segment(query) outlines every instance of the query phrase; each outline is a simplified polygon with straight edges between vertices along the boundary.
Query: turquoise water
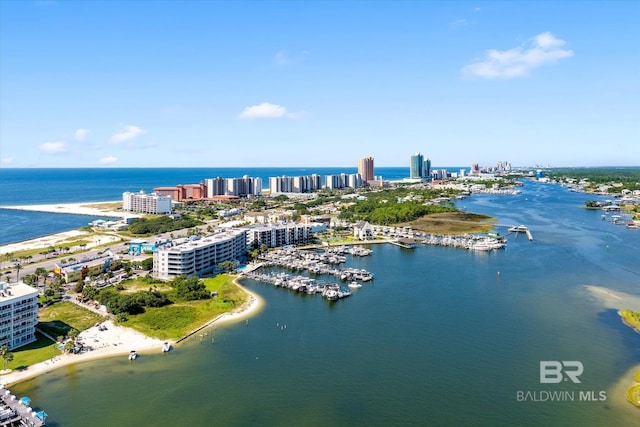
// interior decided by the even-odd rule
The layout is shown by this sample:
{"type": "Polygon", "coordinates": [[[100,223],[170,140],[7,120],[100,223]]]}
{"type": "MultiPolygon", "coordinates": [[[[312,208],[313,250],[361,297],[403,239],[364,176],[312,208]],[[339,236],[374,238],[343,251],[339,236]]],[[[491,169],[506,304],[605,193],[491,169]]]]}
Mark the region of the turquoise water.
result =
{"type": "Polygon", "coordinates": [[[376,278],[349,298],[335,303],[250,281],[244,284],[264,299],[266,305],[248,322],[209,328],[206,336],[192,338],[168,354],[144,354],[132,364],[124,356],[69,366],[11,388],[15,395],[31,397],[33,405],[47,410],[49,425],[75,426],[204,425],[310,425],[631,425],[638,422],[639,412],[611,394],[611,387],[631,366],[640,363],[640,336],[621,323],[614,311],[601,307],[581,289],[583,285],[598,285],[638,295],[640,279],[640,233],[599,220],[601,213],[578,208],[588,197],[551,185],[527,183],[519,196],[477,196],[461,201],[467,211],[486,213],[498,218],[500,224],[525,224],[533,231],[534,242],[511,236],[505,251],[482,253],[435,247],[419,247],[410,251],[390,245],[375,245],[370,257],[350,259],[350,265],[375,272],[376,278]],[[539,384],[540,360],[580,360],[585,367],[580,383],[539,384]],[[517,391],[574,391],[577,400],[561,402],[518,402],[517,391]],[[578,391],[607,391],[607,401],[578,401],[578,391]]]}
{"type": "MultiPolygon", "coordinates": [[[[0,168],[0,206],[109,201],[121,200],[123,192],[144,190],[150,192],[156,187],[200,182],[208,178],[222,177],[227,178],[241,177],[245,175],[262,178],[263,186],[268,188],[268,177],[286,175],[291,176],[317,174],[324,176],[329,174],[356,173],[358,168],[350,167],[296,168],[291,167],[283,168],[119,168],[39,169],[14,169],[0,168]]],[[[0,245],[70,230],[85,226],[97,217],[14,211],[0,209],[0,245]]],[[[387,180],[397,180],[409,176],[409,167],[377,167],[375,173],[387,180]]],[[[461,168],[451,168],[456,171],[461,168]]]]}

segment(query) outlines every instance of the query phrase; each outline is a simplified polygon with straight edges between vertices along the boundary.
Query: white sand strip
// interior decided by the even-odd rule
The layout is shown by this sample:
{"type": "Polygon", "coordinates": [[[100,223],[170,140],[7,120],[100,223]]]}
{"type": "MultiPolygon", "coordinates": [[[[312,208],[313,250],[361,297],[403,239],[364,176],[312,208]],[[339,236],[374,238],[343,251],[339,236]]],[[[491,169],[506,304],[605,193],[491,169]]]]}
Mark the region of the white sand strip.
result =
{"type": "Polygon", "coordinates": [[[69,214],[95,216],[120,218],[127,217],[140,217],[140,214],[124,211],[109,209],[105,208],[103,204],[112,203],[118,203],[118,201],[111,201],[107,202],[99,202],[93,203],[91,202],[79,203],[47,204],[29,205],[0,206],[0,209],[43,212],[62,214],[69,214]]]}

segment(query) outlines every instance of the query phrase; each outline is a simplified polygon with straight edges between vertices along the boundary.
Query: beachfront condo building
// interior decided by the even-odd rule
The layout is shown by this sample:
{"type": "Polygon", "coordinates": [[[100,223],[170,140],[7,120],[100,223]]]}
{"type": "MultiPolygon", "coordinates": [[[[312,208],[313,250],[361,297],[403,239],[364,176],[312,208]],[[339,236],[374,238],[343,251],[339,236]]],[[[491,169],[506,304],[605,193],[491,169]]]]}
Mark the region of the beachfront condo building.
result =
{"type": "Polygon", "coordinates": [[[217,196],[235,196],[262,195],[262,178],[254,178],[246,175],[241,178],[223,178],[219,177],[215,178],[210,178],[205,180],[207,193],[207,198],[213,199],[217,196]]]}
{"type": "Polygon", "coordinates": [[[424,163],[424,156],[418,152],[410,156],[410,179],[420,179],[424,177],[424,171],[423,173],[424,163]]]}
{"type": "Polygon", "coordinates": [[[153,255],[153,275],[160,279],[169,279],[179,276],[205,276],[214,274],[219,270],[218,265],[225,261],[240,261],[247,253],[247,238],[245,229],[229,229],[220,231],[204,237],[195,236],[158,247],[153,255]]]}
{"type": "Polygon", "coordinates": [[[162,214],[171,213],[171,198],[157,193],[146,194],[143,189],[139,193],[127,192],[123,192],[123,210],[128,211],[149,214],[162,214]]]}
{"type": "Polygon", "coordinates": [[[263,224],[247,227],[247,246],[250,248],[256,248],[264,244],[269,248],[279,247],[287,245],[307,244],[312,242],[313,238],[312,225],[300,223],[283,223],[279,224],[273,224],[267,225],[263,224]]]}
{"type": "Polygon", "coordinates": [[[289,176],[269,177],[269,190],[271,195],[275,195],[283,193],[310,193],[322,189],[322,180],[321,175],[313,174],[308,176],[289,176]]]}
{"type": "Polygon", "coordinates": [[[38,290],[21,282],[0,284],[0,346],[7,345],[9,351],[35,341],[35,327],[38,322],[37,313],[38,315],[38,290]]]}
{"type": "Polygon", "coordinates": [[[362,177],[359,173],[357,174],[350,174],[340,173],[342,174],[327,175],[325,178],[325,188],[330,189],[355,188],[362,187],[364,183],[362,177]]]}
{"type": "Polygon", "coordinates": [[[358,160],[358,172],[362,178],[365,182],[374,181],[374,161],[373,157],[367,157],[358,160]]]}

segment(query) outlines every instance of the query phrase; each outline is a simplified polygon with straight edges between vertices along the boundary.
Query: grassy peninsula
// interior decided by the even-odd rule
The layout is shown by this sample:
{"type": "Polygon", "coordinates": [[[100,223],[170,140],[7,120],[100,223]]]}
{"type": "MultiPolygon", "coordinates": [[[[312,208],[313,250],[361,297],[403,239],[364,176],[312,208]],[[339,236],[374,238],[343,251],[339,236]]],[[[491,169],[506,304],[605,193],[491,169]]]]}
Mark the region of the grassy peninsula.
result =
{"type": "MultiPolygon", "coordinates": [[[[627,400],[635,406],[640,407],[640,369],[634,377],[635,384],[628,388],[626,392],[627,400]]],[[[640,333],[640,312],[629,310],[620,310],[619,313],[623,320],[623,322],[630,326],[640,333]]]]}
{"type": "Polygon", "coordinates": [[[640,312],[636,312],[631,310],[620,310],[619,313],[625,323],[633,328],[638,332],[640,332],[640,312]]]}

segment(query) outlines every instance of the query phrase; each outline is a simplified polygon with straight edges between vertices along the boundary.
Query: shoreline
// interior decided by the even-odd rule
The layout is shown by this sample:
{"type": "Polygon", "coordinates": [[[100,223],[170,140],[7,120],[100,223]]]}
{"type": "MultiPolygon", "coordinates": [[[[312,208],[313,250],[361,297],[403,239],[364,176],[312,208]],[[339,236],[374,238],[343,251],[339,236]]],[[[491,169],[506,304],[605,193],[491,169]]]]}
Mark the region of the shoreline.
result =
{"type": "Polygon", "coordinates": [[[21,251],[47,248],[51,246],[56,246],[61,243],[75,239],[88,240],[91,242],[87,245],[87,249],[109,243],[120,241],[121,237],[109,234],[102,234],[95,232],[93,233],[76,229],[63,232],[45,235],[38,237],[17,242],[0,245],[0,255],[21,251]]]}
{"type": "Polygon", "coordinates": [[[126,211],[119,211],[110,209],[100,208],[100,205],[116,203],[121,203],[121,201],[105,201],[101,202],[85,202],[67,203],[45,204],[23,205],[14,205],[0,206],[0,209],[7,210],[29,211],[59,214],[78,215],[119,218],[128,217],[139,217],[139,214],[126,211]]]}
{"type": "MultiPolygon", "coordinates": [[[[101,323],[107,327],[107,331],[99,331],[98,326],[93,326],[78,335],[83,341],[94,349],[80,354],[61,354],[48,360],[31,365],[21,370],[16,370],[6,374],[0,375],[0,384],[7,387],[32,379],[40,375],[46,374],[62,367],[84,362],[120,356],[128,355],[130,351],[134,350],[140,354],[148,354],[153,351],[160,352],[164,343],[172,340],[162,340],[150,337],[132,329],[114,324],[110,319],[101,323]]],[[[240,276],[232,281],[249,295],[249,300],[233,311],[221,314],[190,333],[174,342],[174,348],[170,351],[176,351],[175,345],[189,338],[199,331],[214,324],[229,323],[240,320],[256,313],[263,305],[263,299],[238,283],[240,276]]]]}

